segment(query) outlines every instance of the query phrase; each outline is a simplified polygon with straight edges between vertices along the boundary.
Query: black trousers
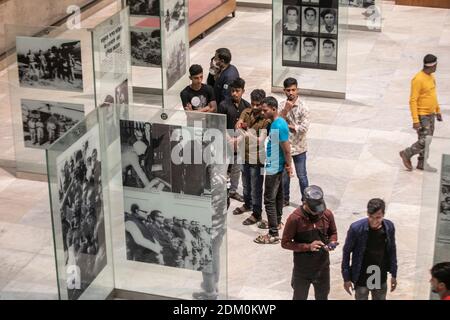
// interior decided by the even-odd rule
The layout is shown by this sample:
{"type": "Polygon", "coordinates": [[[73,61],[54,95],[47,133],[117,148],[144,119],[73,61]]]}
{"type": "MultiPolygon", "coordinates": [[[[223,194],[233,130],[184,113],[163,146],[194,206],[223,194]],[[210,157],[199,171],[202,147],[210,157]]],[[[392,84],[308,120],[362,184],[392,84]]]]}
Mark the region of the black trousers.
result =
{"type": "Polygon", "coordinates": [[[313,274],[303,274],[294,269],[291,282],[291,285],[294,290],[293,296],[293,300],[307,300],[309,291],[311,285],[313,285],[316,300],[328,300],[328,296],[330,291],[330,270],[329,265],[319,270],[313,274]]]}

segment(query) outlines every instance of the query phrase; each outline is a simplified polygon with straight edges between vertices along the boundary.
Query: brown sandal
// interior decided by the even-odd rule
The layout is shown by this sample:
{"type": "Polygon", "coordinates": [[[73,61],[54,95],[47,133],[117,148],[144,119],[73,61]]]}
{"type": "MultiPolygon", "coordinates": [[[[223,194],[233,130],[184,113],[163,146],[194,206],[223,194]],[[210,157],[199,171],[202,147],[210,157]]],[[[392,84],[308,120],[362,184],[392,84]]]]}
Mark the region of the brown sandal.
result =
{"type": "Polygon", "coordinates": [[[242,207],[238,207],[233,210],[233,215],[238,215],[242,214],[251,210],[252,209],[248,208],[244,205],[240,206],[242,207]]]}
{"type": "Polygon", "coordinates": [[[254,241],[255,243],[262,244],[277,244],[280,242],[280,238],[277,236],[275,236],[268,234],[264,235],[261,235],[257,237],[254,241]]]}
{"type": "Polygon", "coordinates": [[[258,219],[254,216],[252,215],[249,217],[245,220],[244,220],[242,224],[245,225],[252,225],[257,223],[262,220],[260,219],[258,219]]]}

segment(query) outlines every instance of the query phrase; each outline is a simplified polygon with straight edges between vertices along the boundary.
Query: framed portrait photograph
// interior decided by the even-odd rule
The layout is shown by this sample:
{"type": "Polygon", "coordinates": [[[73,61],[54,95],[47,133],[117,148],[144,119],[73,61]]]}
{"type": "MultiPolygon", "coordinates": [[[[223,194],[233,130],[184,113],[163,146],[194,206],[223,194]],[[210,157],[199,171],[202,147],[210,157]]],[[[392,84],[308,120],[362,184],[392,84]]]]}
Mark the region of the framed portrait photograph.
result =
{"type": "Polygon", "coordinates": [[[83,82],[81,54],[81,42],[76,40],[30,37],[16,37],[16,45],[18,68],[20,86],[30,88],[53,90],[83,92],[83,82]]]}
{"type": "Polygon", "coordinates": [[[333,8],[321,8],[320,11],[320,31],[321,35],[332,35],[336,36],[337,34],[338,24],[337,10],[333,8]]]}
{"type": "Polygon", "coordinates": [[[302,40],[301,51],[301,62],[304,63],[313,63],[315,64],[319,62],[318,59],[318,38],[308,37],[302,37],[301,42],[302,40]]]}
{"type": "Polygon", "coordinates": [[[300,61],[300,37],[298,36],[283,36],[283,60],[288,61],[296,61],[296,62],[300,61]]]}
{"type": "Polygon", "coordinates": [[[30,148],[45,149],[53,143],[80,121],[84,119],[84,105],[80,104],[74,104],[49,101],[21,99],[21,101],[24,146],[30,148]]]}
{"type": "Polygon", "coordinates": [[[333,39],[325,38],[321,38],[320,41],[320,57],[319,61],[321,64],[336,65],[337,63],[337,40],[333,39]]]}
{"type": "Polygon", "coordinates": [[[315,7],[306,6],[302,7],[302,33],[313,34],[317,34],[319,31],[319,8],[315,7]]]}
{"type": "Polygon", "coordinates": [[[300,22],[301,7],[300,6],[292,5],[284,5],[283,8],[283,33],[286,34],[291,34],[296,35],[300,34],[301,27],[300,22]]]}

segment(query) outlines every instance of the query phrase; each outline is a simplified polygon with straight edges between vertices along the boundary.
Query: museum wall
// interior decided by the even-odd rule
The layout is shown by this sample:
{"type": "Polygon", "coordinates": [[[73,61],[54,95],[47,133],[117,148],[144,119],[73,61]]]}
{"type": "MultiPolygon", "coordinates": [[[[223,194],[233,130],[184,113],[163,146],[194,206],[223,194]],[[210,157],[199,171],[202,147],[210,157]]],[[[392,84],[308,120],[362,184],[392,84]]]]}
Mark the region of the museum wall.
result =
{"type": "Polygon", "coordinates": [[[102,2],[111,3],[116,0],[41,0],[37,1],[27,0],[0,0],[0,54],[5,51],[5,24],[23,24],[33,26],[46,26],[54,24],[67,16],[66,10],[69,5],[77,5],[81,7],[94,2],[102,2]]]}

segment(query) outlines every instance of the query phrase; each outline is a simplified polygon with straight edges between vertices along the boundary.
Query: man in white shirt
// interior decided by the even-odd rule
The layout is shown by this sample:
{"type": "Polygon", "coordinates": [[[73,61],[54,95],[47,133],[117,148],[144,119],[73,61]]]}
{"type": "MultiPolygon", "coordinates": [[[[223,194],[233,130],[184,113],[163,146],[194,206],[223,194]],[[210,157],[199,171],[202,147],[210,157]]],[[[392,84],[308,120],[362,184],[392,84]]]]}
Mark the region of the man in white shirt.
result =
{"type": "Polygon", "coordinates": [[[316,51],[317,51],[317,42],[315,39],[311,38],[305,38],[303,41],[303,45],[304,53],[301,58],[301,61],[304,62],[314,63],[318,63],[318,59],[316,51]]]}
{"type": "Polygon", "coordinates": [[[320,58],[320,63],[329,64],[336,64],[335,45],[334,41],[330,40],[331,39],[327,39],[323,41],[322,46],[322,51],[321,49],[322,54],[320,58]]]}
{"type": "Polygon", "coordinates": [[[312,7],[305,7],[303,11],[304,16],[302,30],[304,32],[317,33],[319,28],[318,29],[317,9],[316,9],[312,7]]]}

